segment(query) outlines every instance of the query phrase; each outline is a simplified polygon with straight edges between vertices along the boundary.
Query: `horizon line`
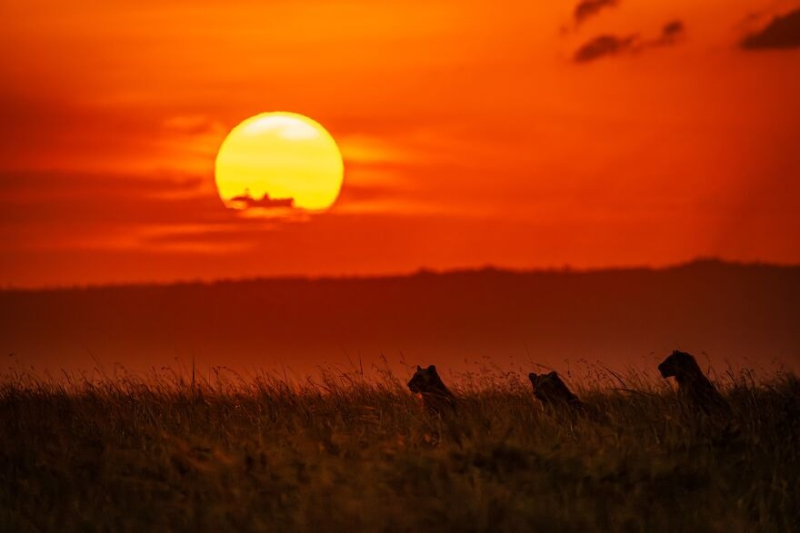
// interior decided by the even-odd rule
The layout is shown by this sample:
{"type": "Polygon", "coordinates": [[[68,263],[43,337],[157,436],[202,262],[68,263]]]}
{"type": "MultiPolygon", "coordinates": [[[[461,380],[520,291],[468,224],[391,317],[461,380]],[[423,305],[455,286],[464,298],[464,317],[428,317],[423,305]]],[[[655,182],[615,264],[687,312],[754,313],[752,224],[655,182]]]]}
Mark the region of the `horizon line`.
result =
{"type": "Polygon", "coordinates": [[[473,267],[459,267],[448,269],[436,269],[428,267],[420,267],[412,271],[392,273],[374,274],[273,275],[262,276],[222,277],[211,279],[177,279],[170,281],[142,281],[99,283],[29,286],[19,286],[7,285],[0,288],[0,293],[23,292],[49,292],[112,289],[124,289],[187,286],[210,286],[226,284],[281,281],[306,281],[310,282],[406,279],[424,276],[439,276],[489,273],[519,275],[552,274],[571,274],[575,275],[610,272],[635,271],[661,272],[696,266],[709,265],[750,268],[754,267],[787,269],[800,268],[800,263],[790,263],[770,262],[759,260],[750,261],[730,260],[713,256],[699,256],[689,260],[659,266],[647,265],[617,265],[597,267],[574,267],[568,264],[557,266],[524,268],[504,267],[489,264],[473,267]]]}

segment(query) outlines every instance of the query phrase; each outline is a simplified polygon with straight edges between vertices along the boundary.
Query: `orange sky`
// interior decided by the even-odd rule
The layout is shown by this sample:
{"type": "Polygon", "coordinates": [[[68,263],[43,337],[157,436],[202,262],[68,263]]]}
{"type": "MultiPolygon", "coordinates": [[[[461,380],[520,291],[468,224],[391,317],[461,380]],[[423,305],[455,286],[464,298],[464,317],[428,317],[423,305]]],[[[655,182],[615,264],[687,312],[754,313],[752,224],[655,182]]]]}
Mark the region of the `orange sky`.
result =
{"type": "Polygon", "coordinates": [[[398,0],[363,3],[330,0],[257,2],[252,0],[75,1],[35,0],[0,5],[0,110],[0,285],[32,286],[275,275],[374,274],[487,265],[517,268],[558,266],[661,265],[703,256],[787,263],[800,263],[800,3],[781,1],[707,1],[583,0],[585,18],[576,19],[577,0],[570,2],[474,2],[398,0]],[[339,202],[327,213],[281,220],[254,220],[225,209],[215,194],[213,160],[226,133],[244,118],[272,109],[303,113],[322,123],[338,141],[345,158],[345,183],[339,202]]]}

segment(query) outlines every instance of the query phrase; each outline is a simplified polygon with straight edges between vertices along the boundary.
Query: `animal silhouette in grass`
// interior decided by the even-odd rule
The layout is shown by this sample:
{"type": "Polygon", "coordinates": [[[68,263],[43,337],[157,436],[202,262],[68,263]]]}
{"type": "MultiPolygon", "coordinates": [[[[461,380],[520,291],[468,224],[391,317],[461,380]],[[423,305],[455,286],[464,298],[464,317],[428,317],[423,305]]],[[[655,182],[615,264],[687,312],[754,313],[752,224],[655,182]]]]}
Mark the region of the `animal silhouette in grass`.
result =
{"type": "Polygon", "coordinates": [[[678,385],[678,393],[681,400],[692,409],[699,410],[707,414],[716,413],[730,413],[730,408],[727,402],[712,383],[703,373],[695,359],[691,354],[675,350],[657,367],[663,378],[673,377],[678,385]]]}
{"type": "Polygon", "coordinates": [[[414,375],[408,383],[408,388],[414,393],[420,395],[426,408],[430,411],[436,414],[441,415],[445,413],[454,411],[456,407],[456,398],[446,386],[438,374],[435,365],[431,365],[426,368],[418,366],[414,375]]]}
{"type": "Polygon", "coordinates": [[[566,407],[578,411],[583,411],[584,406],[580,399],[575,395],[561,379],[555,371],[545,374],[530,373],[528,376],[532,384],[534,396],[546,407],[552,407],[561,408],[566,407]]]}

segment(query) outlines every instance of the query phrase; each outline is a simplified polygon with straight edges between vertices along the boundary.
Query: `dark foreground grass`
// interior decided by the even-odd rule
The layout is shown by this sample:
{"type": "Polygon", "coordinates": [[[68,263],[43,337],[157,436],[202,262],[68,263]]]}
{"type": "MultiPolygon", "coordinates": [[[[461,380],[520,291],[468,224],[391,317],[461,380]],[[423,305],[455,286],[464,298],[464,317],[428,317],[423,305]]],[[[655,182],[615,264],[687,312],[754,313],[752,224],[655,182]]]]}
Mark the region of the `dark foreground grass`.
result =
{"type": "Polygon", "coordinates": [[[4,378],[0,392],[0,531],[410,531],[783,531],[800,529],[800,384],[791,376],[777,375],[758,383],[746,374],[728,381],[725,390],[736,420],[711,420],[686,413],[662,383],[640,379],[633,390],[590,388],[581,392],[591,409],[586,417],[544,411],[534,400],[528,385],[513,376],[487,377],[462,383],[458,414],[439,418],[427,414],[399,381],[389,376],[371,383],[346,374],[295,387],[266,377],[245,382],[192,385],[179,380],[108,379],[93,383],[44,381],[18,374],[4,378]]]}

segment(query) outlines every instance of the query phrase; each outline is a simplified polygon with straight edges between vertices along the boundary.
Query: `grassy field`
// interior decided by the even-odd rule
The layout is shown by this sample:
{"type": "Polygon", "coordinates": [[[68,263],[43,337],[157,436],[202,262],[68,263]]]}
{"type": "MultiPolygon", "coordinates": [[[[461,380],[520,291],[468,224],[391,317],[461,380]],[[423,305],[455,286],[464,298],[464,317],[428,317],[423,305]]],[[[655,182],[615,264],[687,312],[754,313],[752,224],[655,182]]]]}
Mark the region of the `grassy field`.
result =
{"type": "Polygon", "coordinates": [[[726,376],[723,389],[735,413],[732,421],[697,417],[683,410],[665,382],[642,376],[599,376],[579,391],[591,410],[587,417],[546,411],[533,399],[529,385],[516,374],[467,375],[451,386],[461,398],[457,415],[438,418],[427,413],[399,380],[387,373],[367,382],[358,373],[330,375],[298,385],[267,377],[241,380],[220,373],[194,383],[172,375],[94,379],[41,379],[21,372],[4,375],[0,394],[0,531],[161,531],[538,531],[783,531],[800,529],[800,382],[787,374],[758,379],[747,373],[726,376]]]}

